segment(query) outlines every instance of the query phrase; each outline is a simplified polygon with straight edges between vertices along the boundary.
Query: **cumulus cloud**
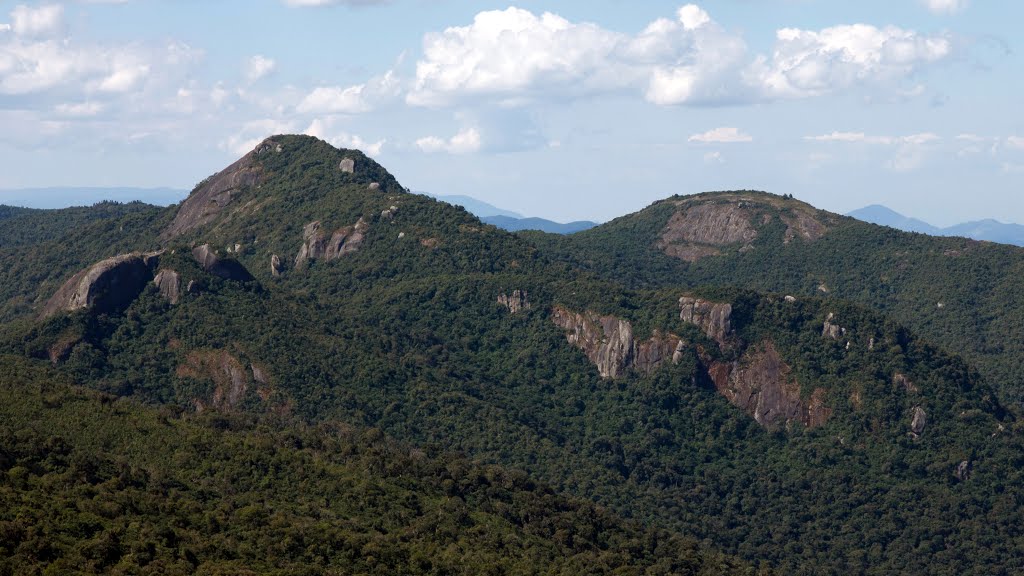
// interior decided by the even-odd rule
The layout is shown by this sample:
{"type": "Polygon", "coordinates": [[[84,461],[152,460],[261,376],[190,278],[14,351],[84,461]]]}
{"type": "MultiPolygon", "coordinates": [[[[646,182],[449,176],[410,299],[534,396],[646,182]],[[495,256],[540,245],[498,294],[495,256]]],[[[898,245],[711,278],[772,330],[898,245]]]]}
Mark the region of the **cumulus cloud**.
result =
{"type": "Polygon", "coordinates": [[[878,28],[869,25],[858,24],[833,27],[817,31],[794,29],[782,29],[777,32],[775,46],[771,57],[759,56],[745,73],[749,83],[760,88],[765,96],[773,98],[800,98],[817,96],[860,85],[876,84],[899,80],[910,76],[924,66],[947,58],[952,52],[952,44],[948,38],[941,36],[923,36],[915,32],[894,27],[878,28]]]}
{"type": "Polygon", "coordinates": [[[386,142],[386,138],[375,142],[368,141],[359,136],[340,130],[336,126],[338,119],[333,117],[314,119],[303,133],[312,136],[323,139],[336,147],[342,148],[357,149],[372,157],[379,156],[386,142]]]}
{"type": "Polygon", "coordinates": [[[59,5],[45,5],[37,8],[33,8],[23,5],[18,5],[10,13],[11,22],[8,27],[16,34],[24,36],[48,35],[59,31],[63,16],[63,7],[59,5]]]}
{"type": "Polygon", "coordinates": [[[968,4],[968,0],[921,0],[928,10],[934,13],[954,13],[966,8],[968,4]]]}
{"type": "Polygon", "coordinates": [[[904,80],[928,65],[951,56],[953,43],[945,36],[929,36],[896,27],[879,28],[861,24],[813,30],[779,29],[771,54],[751,57],[742,37],[723,28],[702,8],[689,3],[678,10],[673,18],[657,18],[636,35],[628,35],[585,22],[573,22],[550,12],[538,14],[519,8],[479,12],[470,25],[453,27],[424,37],[422,58],[417,62],[415,83],[405,98],[410,105],[440,107],[468,98],[485,98],[513,104],[544,97],[560,98],[618,91],[640,91],[648,101],[661,105],[729,104],[761,100],[817,96],[857,86],[877,85],[904,80]]]}
{"type": "Polygon", "coordinates": [[[238,132],[221,141],[218,146],[226,151],[239,156],[246,154],[251,151],[267,137],[278,134],[294,133],[296,129],[293,123],[276,119],[269,118],[245,122],[238,132]]]}
{"type": "Polygon", "coordinates": [[[366,83],[345,87],[318,87],[308,94],[298,105],[296,109],[300,113],[323,114],[356,114],[368,112],[381,104],[398,96],[400,88],[400,81],[392,70],[382,76],[372,79],[366,83]]]}
{"type": "Polygon", "coordinates": [[[60,87],[65,87],[84,92],[96,92],[121,93],[137,88],[150,71],[149,56],[135,46],[112,47],[95,45],[77,45],[69,38],[57,37],[62,25],[63,9],[58,4],[35,8],[17,6],[10,13],[9,34],[0,37],[0,94],[16,95],[36,93],[60,87]]]}
{"type": "Polygon", "coordinates": [[[700,134],[693,134],[688,140],[689,142],[710,143],[739,143],[752,142],[754,137],[743,133],[737,128],[733,127],[719,127],[700,134]]]}
{"type": "Polygon", "coordinates": [[[450,154],[465,154],[479,151],[482,145],[482,140],[479,131],[475,128],[468,128],[463,130],[446,140],[435,136],[429,136],[421,138],[416,141],[416,146],[422,151],[428,153],[446,152],[450,154]]]}
{"type": "Polygon", "coordinates": [[[245,77],[250,83],[255,82],[269,75],[276,68],[276,63],[274,60],[261,55],[255,55],[248,60],[245,67],[245,77]]]}

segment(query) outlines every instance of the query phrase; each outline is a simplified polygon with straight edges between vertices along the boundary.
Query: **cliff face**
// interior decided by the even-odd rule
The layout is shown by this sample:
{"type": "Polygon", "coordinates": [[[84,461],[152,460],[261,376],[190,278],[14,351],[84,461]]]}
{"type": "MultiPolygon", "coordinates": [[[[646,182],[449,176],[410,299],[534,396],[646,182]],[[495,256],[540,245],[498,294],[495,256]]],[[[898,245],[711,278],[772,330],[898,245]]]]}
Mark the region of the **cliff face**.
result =
{"type": "Polygon", "coordinates": [[[124,308],[134,300],[154,277],[154,268],[158,265],[160,252],[144,254],[132,253],[117,256],[103,260],[71,277],[50,299],[44,307],[41,317],[46,318],[60,312],[68,312],[85,309],[94,309],[104,312],[116,311],[124,308]]]}
{"type": "Polygon", "coordinates": [[[758,423],[771,430],[781,425],[788,426],[797,421],[810,429],[824,424],[832,414],[832,410],[825,405],[825,390],[817,387],[807,399],[801,398],[799,383],[791,376],[791,367],[784,362],[771,341],[766,341],[749,348],[736,363],[708,362],[708,373],[718,391],[734,405],[750,414],[758,423]]]}
{"type": "Polygon", "coordinates": [[[261,155],[281,152],[281,146],[272,139],[267,139],[256,148],[223,170],[205,180],[182,203],[174,219],[160,235],[165,240],[173,238],[211,222],[231,203],[232,198],[244,188],[259,185],[263,170],[258,161],[261,155]]]}
{"type": "MultiPolygon", "coordinates": [[[[253,384],[266,386],[268,378],[265,369],[252,365],[248,371],[238,358],[223,350],[196,350],[189,353],[176,372],[177,377],[212,381],[214,385],[213,393],[207,398],[195,398],[193,402],[197,410],[201,411],[209,407],[221,410],[234,410],[242,404],[253,384]]],[[[265,392],[257,395],[262,399],[269,394],[265,392]]]]}
{"type": "Polygon", "coordinates": [[[324,232],[320,221],[309,222],[303,229],[303,243],[296,257],[295,264],[295,269],[301,269],[307,265],[310,260],[322,259],[329,261],[359,249],[370,226],[361,217],[354,225],[341,228],[334,231],[328,238],[324,232]]]}
{"type": "Polygon", "coordinates": [[[814,241],[827,233],[830,223],[827,218],[810,206],[796,201],[766,194],[735,194],[717,194],[712,198],[697,196],[674,202],[676,209],[664,227],[656,244],[657,248],[669,255],[692,263],[702,258],[722,254],[727,250],[749,251],[754,249],[752,242],[763,235],[765,227],[777,221],[786,226],[780,242],[787,245],[797,237],[805,241],[814,241]]]}
{"type": "MultiPolygon", "coordinates": [[[[765,428],[772,429],[797,422],[809,428],[823,425],[832,414],[832,409],[826,405],[826,390],[818,387],[806,399],[801,397],[800,385],[791,375],[791,368],[784,361],[771,340],[746,348],[738,361],[729,363],[713,360],[702,347],[697,346],[697,354],[717,391],[731,403],[746,412],[765,428]]],[[[656,330],[648,340],[636,339],[630,322],[613,316],[601,316],[592,312],[577,313],[556,305],[552,313],[552,322],[567,331],[567,341],[582,350],[596,367],[603,378],[617,378],[632,370],[645,376],[668,362],[678,364],[690,346],[678,336],[656,330]]],[[[711,302],[691,297],[680,297],[681,319],[699,327],[720,345],[738,345],[731,332],[731,304],[711,302]]]]}
{"type": "Polygon", "coordinates": [[[696,325],[709,337],[724,346],[731,332],[731,322],[732,306],[728,303],[717,303],[683,295],[679,300],[680,312],[680,320],[696,325]]]}
{"type": "Polygon", "coordinates": [[[601,316],[592,312],[578,313],[556,306],[552,313],[552,319],[555,324],[567,331],[567,339],[569,343],[581,349],[595,365],[603,378],[615,378],[625,375],[630,369],[645,374],[649,374],[666,362],[679,363],[685,344],[678,336],[656,332],[648,340],[640,341],[634,339],[632,324],[628,321],[611,316],[601,316]]]}

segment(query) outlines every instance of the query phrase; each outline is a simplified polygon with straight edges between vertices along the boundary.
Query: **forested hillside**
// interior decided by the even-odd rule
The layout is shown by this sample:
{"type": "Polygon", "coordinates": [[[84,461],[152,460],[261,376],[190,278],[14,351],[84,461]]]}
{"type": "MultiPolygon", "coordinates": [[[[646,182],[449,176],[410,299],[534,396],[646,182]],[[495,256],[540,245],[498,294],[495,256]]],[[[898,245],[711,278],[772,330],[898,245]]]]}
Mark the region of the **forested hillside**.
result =
{"type": "MultiPolygon", "coordinates": [[[[123,256],[47,271],[61,280],[27,300],[38,303],[0,331],[0,350],[7,362],[98,390],[113,407],[146,405],[145,414],[183,414],[188,424],[259,436],[265,422],[302,422],[297,433],[315,438],[342,429],[373,430],[440,460],[464,453],[468,465],[516,470],[557,491],[565,503],[583,499],[637,523],[672,545],[609,550],[609,566],[658,566],[683,554],[704,568],[710,553],[694,551],[686,537],[765,569],[791,574],[1009,574],[1023,569],[1024,538],[1019,517],[1024,440],[1016,411],[996,394],[1011,389],[971,363],[970,349],[933,345],[921,334],[937,320],[911,331],[897,318],[842,293],[835,279],[785,268],[795,255],[818,254],[822,268],[844,274],[852,293],[858,273],[870,294],[875,278],[857,263],[886,257],[916,238],[890,237],[784,198],[746,193],[668,201],[572,238],[508,234],[450,205],[408,193],[385,169],[356,151],[340,150],[308,137],[275,137],[200,185],[182,205],[167,212],[139,212],[149,218],[123,256]]],[[[568,549],[564,533],[533,532],[481,516],[480,523],[522,536],[536,565],[577,573],[581,565],[555,562],[568,549]],[[529,537],[555,539],[534,551],[529,537]]],[[[437,484],[416,468],[406,490],[429,493],[437,484]]],[[[450,549],[452,542],[426,539],[410,545],[450,549]]],[[[25,397],[47,415],[48,395],[25,397]]],[[[388,533],[417,524],[410,516],[397,519],[388,533]]],[[[32,485],[20,485],[13,493],[42,499],[32,485]]],[[[482,548],[498,559],[512,550],[491,544],[482,548]]],[[[908,288],[901,280],[889,296],[898,303],[908,288]]],[[[124,215],[95,221],[110,232],[124,215]]],[[[958,300],[944,296],[941,311],[955,312],[958,300]]],[[[288,478],[289,473],[258,486],[269,491],[288,478]]],[[[32,243],[45,256],[57,239],[32,243]]],[[[608,526],[634,530],[609,514],[608,526]]],[[[382,457],[369,446],[364,463],[382,457]]]]}
{"type": "Polygon", "coordinates": [[[642,211],[566,238],[533,234],[529,236],[547,254],[632,287],[727,285],[757,290],[849,300],[886,313],[928,339],[969,360],[996,386],[1007,401],[1019,405],[1024,397],[1024,294],[1024,248],[957,238],[942,238],[893,230],[818,210],[802,202],[759,192],[712,193],[666,199],[642,211]],[[681,235],[673,229],[677,223],[695,231],[692,235],[681,235]]]}

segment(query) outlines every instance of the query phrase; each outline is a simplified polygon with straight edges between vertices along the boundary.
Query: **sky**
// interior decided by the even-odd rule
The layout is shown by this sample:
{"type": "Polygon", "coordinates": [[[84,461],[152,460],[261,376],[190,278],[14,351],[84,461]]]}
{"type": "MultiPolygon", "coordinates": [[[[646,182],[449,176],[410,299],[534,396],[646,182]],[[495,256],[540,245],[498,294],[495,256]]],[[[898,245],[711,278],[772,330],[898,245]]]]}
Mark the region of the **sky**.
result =
{"type": "Polygon", "coordinates": [[[1024,20],[1024,2],[984,0],[709,0],[695,4],[657,0],[588,0],[500,2],[452,0],[70,0],[60,3],[0,2],[0,204],[7,189],[64,186],[190,188],[276,133],[303,133],[370,154],[410,189],[441,195],[467,195],[516,212],[558,220],[609,220],[671,195],[747,188],[790,195],[840,214],[877,202],[940,226],[982,218],[1024,223],[1024,64],[1019,27],[1024,20]]]}

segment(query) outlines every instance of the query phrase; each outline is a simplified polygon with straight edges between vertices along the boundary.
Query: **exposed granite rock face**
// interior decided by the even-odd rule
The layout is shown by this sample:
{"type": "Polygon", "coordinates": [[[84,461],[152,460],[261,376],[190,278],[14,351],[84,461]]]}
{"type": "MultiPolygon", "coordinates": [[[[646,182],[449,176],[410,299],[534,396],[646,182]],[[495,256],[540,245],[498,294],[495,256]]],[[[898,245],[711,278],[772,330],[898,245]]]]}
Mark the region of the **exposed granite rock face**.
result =
{"type": "Polygon", "coordinates": [[[346,157],[340,161],[339,165],[339,169],[343,172],[348,173],[353,173],[355,168],[355,163],[354,159],[346,157]]]}
{"type": "Polygon", "coordinates": [[[915,394],[919,392],[919,390],[907,376],[901,373],[896,373],[893,377],[893,384],[898,387],[903,388],[908,393],[915,394]]]}
{"type": "Polygon", "coordinates": [[[757,232],[751,222],[749,213],[737,204],[718,204],[709,203],[691,205],[674,212],[663,230],[657,246],[671,255],[692,262],[706,256],[718,254],[717,247],[738,243],[749,243],[757,237],[757,232]]]}
{"type": "Polygon", "coordinates": [[[85,309],[95,309],[101,312],[112,312],[122,310],[135,300],[145,287],[154,277],[154,269],[159,263],[160,252],[143,254],[136,253],[120,255],[103,260],[74,275],[52,296],[43,309],[42,318],[47,318],[59,312],[68,312],[85,309]]]}
{"type": "Polygon", "coordinates": [[[270,269],[272,276],[277,277],[283,273],[284,269],[283,264],[279,256],[275,254],[272,254],[270,262],[270,269]]]}
{"type": "Polygon", "coordinates": [[[680,313],[680,319],[685,322],[693,324],[700,328],[710,338],[722,345],[724,345],[731,332],[731,318],[732,308],[730,303],[716,303],[688,296],[684,296],[679,299],[680,313]]]}
{"type": "Polygon", "coordinates": [[[973,470],[972,463],[968,460],[964,460],[959,463],[954,471],[954,476],[959,481],[963,482],[968,480],[973,470]]]}
{"type": "Polygon", "coordinates": [[[634,339],[631,323],[613,316],[601,316],[593,312],[577,313],[556,305],[552,313],[552,320],[558,326],[566,330],[568,342],[582,350],[596,367],[603,378],[617,378],[632,369],[643,374],[649,374],[668,361],[678,363],[685,345],[677,335],[655,332],[649,340],[639,341],[634,339]]]}
{"type": "Polygon", "coordinates": [[[927,414],[923,408],[919,406],[915,406],[911,413],[911,432],[915,437],[920,435],[924,430],[927,424],[927,414]]]}
{"type": "Polygon", "coordinates": [[[515,314],[521,311],[529,310],[531,305],[528,299],[528,295],[527,291],[517,289],[512,292],[511,295],[501,294],[497,297],[497,303],[509,309],[510,313],[515,314]]]}
{"type": "Polygon", "coordinates": [[[255,279],[242,264],[235,260],[219,258],[209,244],[205,244],[192,249],[192,254],[195,259],[205,271],[224,279],[245,282],[255,279]]]}
{"type": "Polygon", "coordinates": [[[830,217],[801,202],[765,194],[749,193],[718,193],[712,196],[697,196],[675,201],[676,210],[669,219],[656,243],[656,247],[671,256],[693,263],[702,258],[722,254],[726,249],[747,252],[754,249],[752,242],[762,235],[762,228],[776,220],[785,225],[786,229],[781,240],[785,245],[797,238],[807,241],[814,241],[826,234],[832,221],[830,217]]]}
{"type": "MultiPolygon", "coordinates": [[[[250,384],[247,372],[240,361],[234,356],[223,350],[197,350],[189,353],[185,359],[185,363],[179,366],[176,372],[177,376],[198,379],[211,379],[214,384],[214,390],[210,399],[211,405],[215,408],[223,410],[231,410],[240,406],[244,399],[250,384]]],[[[202,401],[197,399],[197,409],[202,409],[205,405],[202,401]]]]}
{"type": "Polygon", "coordinates": [[[158,272],[153,281],[160,293],[170,304],[174,305],[178,303],[180,299],[181,287],[181,281],[180,276],[176,271],[169,269],[163,269],[158,272]]]}
{"type": "Polygon", "coordinates": [[[835,318],[834,313],[829,313],[823,324],[822,336],[837,340],[840,336],[845,335],[846,329],[832,322],[835,318]]]}
{"type": "Polygon", "coordinates": [[[729,402],[747,412],[760,424],[769,429],[798,422],[809,428],[823,425],[832,414],[832,409],[825,405],[825,390],[817,387],[806,401],[801,398],[799,385],[791,376],[791,369],[782,359],[771,341],[764,341],[760,345],[749,348],[737,362],[731,364],[720,362],[707,362],[708,373],[716,388],[729,402]]]}
{"type": "Polygon", "coordinates": [[[218,173],[206,179],[183,201],[173,221],[160,235],[164,240],[173,238],[213,221],[231,202],[233,198],[246,187],[258,186],[263,170],[258,161],[258,156],[278,150],[278,144],[269,138],[237,161],[218,173]]]}
{"type": "Polygon", "coordinates": [[[296,269],[305,268],[308,264],[309,260],[322,259],[329,261],[357,250],[363,242],[369,226],[361,217],[354,225],[341,228],[336,230],[327,238],[320,221],[309,222],[303,229],[303,243],[296,258],[295,265],[296,269]]]}

